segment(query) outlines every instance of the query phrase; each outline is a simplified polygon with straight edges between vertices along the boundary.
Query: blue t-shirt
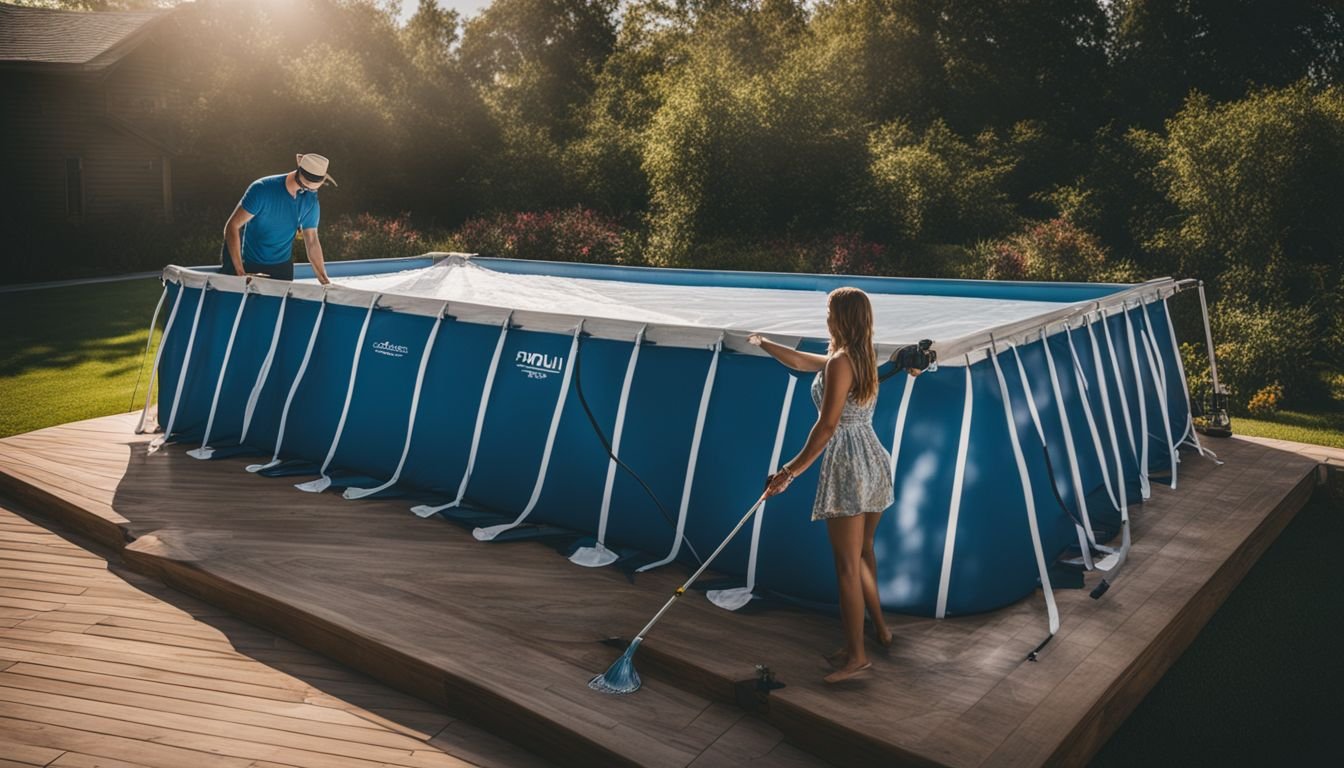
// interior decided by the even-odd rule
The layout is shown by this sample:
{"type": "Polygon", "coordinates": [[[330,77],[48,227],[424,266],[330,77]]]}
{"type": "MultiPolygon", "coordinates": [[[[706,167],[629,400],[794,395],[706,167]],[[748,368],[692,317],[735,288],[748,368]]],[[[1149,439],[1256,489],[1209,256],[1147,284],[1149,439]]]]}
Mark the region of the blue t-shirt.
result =
{"type": "Polygon", "coordinates": [[[249,186],[241,201],[241,206],[254,217],[244,226],[242,238],[242,256],[244,261],[262,264],[278,264],[290,261],[295,231],[318,227],[320,212],[318,193],[302,189],[292,198],[288,192],[285,181],[287,173],[260,178],[249,186]]]}

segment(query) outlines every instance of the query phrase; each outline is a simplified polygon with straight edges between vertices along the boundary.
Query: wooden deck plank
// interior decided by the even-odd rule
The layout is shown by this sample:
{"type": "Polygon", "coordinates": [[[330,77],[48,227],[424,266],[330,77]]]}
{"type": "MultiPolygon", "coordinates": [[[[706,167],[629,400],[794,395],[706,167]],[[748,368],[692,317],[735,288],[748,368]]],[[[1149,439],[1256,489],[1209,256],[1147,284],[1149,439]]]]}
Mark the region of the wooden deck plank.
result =
{"type": "MultiPolygon", "coordinates": [[[[1084,761],[1120,719],[1098,713],[1129,712],[1306,498],[1315,465],[1298,455],[1237,441],[1220,444],[1223,468],[1192,454],[1183,458],[1178,491],[1155,483],[1151,500],[1131,508],[1134,545],[1129,561],[1103,600],[1092,601],[1085,590],[1057,591],[1063,628],[1035,664],[1024,655],[1046,635],[1041,594],[991,614],[942,620],[890,617],[899,641],[889,655],[876,657],[870,681],[836,691],[823,687],[821,654],[839,643],[834,618],[786,609],[746,616],[724,612],[700,599],[684,601],[639,651],[647,686],[637,697],[596,697],[582,684],[618,653],[596,641],[634,631],[685,576],[675,567],[642,575],[634,585],[616,571],[573,568],[541,543],[483,545],[452,525],[412,518],[401,501],[344,502],[334,494],[298,495],[289,482],[246,475],[241,458],[197,463],[176,446],[146,457],[122,416],[0,441],[0,484],[51,504],[52,513],[120,547],[128,566],[337,659],[551,754],[564,745],[601,761],[655,765],[816,764],[799,746],[847,764],[885,764],[893,759],[952,765],[1020,765],[1084,761]],[[81,482],[37,487],[57,463],[89,455],[81,482]],[[764,696],[748,692],[755,663],[767,663],[788,686],[764,696]],[[229,515],[214,512],[220,498],[228,498],[229,515]]],[[[75,632],[54,628],[46,633],[62,662],[43,657],[32,634],[0,639],[0,656],[17,676],[34,664],[60,675],[105,675],[149,686],[170,685],[212,668],[210,658],[236,650],[220,636],[190,628],[153,643],[156,615],[90,586],[60,610],[117,616],[75,632]],[[167,654],[155,678],[145,676],[148,646],[167,654]]],[[[349,673],[308,662],[288,644],[255,649],[254,659],[321,685],[306,701],[328,703],[332,695],[371,708],[425,712],[415,699],[370,688],[349,673]]],[[[1,564],[0,605],[28,622],[64,597],[21,575],[37,565],[1,564]]],[[[269,678],[232,678],[220,696],[259,696],[269,678]]],[[[424,737],[443,716],[426,713],[426,722],[402,728],[398,737],[424,737]]],[[[207,689],[193,685],[191,711],[231,704],[199,698],[207,689]]],[[[283,691],[268,691],[269,707],[291,706],[283,691]]],[[[178,627],[196,626],[189,616],[177,616],[178,627]]]]}
{"type": "Polygon", "coordinates": [[[43,580],[0,577],[0,599],[26,602],[27,608],[8,608],[0,621],[0,764],[129,767],[255,768],[259,765],[324,768],[445,768],[473,764],[452,754],[463,751],[498,766],[525,755],[532,765],[549,765],[462,722],[455,725],[457,740],[430,741],[455,721],[430,707],[234,619],[134,573],[125,582],[98,557],[0,506],[1,540],[24,544],[4,550],[22,573],[39,573],[43,580]],[[370,712],[329,692],[328,678],[371,699],[379,697],[411,709],[370,712]],[[233,646],[234,635],[272,655],[268,660],[253,658],[233,646]],[[100,612],[89,614],[90,603],[75,601],[92,593],[100,612]],[[49,547],[70,552],[50,563],[49,547]],[[219,626],[201,624],[201,617],[218,622],[219,626]]]}

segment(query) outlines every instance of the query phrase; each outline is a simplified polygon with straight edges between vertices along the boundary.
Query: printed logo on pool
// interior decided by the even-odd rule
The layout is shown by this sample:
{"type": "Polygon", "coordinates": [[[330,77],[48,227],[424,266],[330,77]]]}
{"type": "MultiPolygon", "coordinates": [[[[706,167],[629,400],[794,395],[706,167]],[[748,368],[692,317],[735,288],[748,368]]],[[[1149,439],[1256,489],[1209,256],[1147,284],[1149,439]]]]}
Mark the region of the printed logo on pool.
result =
{"type": "Polygon", "coordinates": [[[372,348],[375,353],[391,357],[398,358],[404,357],[410,351],[408,346],[395,344],[389,341],[381,341],[372,343],[372,348]]]}
{"type": "Polygon", "coordinates": [[[565,360],[563,356],[524,351],[520,350],[515,355],[515,367],[523,372],[529,379],[547,379],[551,373],[560,373],[563,369],[565,360]]]}

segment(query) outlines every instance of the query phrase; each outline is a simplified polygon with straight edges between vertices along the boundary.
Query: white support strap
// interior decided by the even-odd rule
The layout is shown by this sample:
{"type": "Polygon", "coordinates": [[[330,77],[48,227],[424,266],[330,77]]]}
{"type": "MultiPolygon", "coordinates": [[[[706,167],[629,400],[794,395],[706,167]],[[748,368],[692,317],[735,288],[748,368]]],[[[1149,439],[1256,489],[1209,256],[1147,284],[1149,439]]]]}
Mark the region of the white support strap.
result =
{"type": "Polygon", "coordinates": [[[1132,419],[1128,405],[1128,398],[1124,381],[1119,364],[1114,342],[1109,329],[1109,319],[1104,308],[1099,308],[1098,313],[1111,365],[1111,370],[1120,400],[1123,420],[1131,455],[1137,463],[1138,454],[1137,447],[1133,432],[1132,419]]]}
{"type": "Polygon", "coordinates": [[[616,459],[619,455],[630,390],[647,326],[643,326],[636,336],[628,360],[619,400],[611,446],[613,456],[609,459],[600,511],[595,545],[591,547],[579,547],[569,558],[572,563],[587,567],[601,567],[609,565],[619,559],[619,555],[605,546],[605,540],[609,519],[610,507],[618,464],[616,459]]]}
{"type": "MultiPolygon", "coordinates": [[[[1114,473],[1122,522],[1127,537],[1128,533],[1127,491],[1124,475],[1123,463],[1118,434],[1111,407],[1107,379],[1102,368],[1102,360],[1098,344],[1089,320],[1087,329],[1103,406],[1103,413],[1106,419],[1114,464],[1114,473]]],[[[1106,566],[1102,570],[1109,570],[1115,567],[1127,553],[1122,543],[1123,552],[1117,553],[1114,560],[1110,557],[1104,558],[1098,567],[1106,566]]],[[[1100,315],[1100,322],[1105,323],[1105,317],[1100,315]]]]}
{"type": "Polygon", "coordinates": [[[1170,421],[1170,413],[1168,405],[1165,374],[1160,357],[1160,352],[1150,334],[1151,326],[1147,321],[1146,309],[1140,304],[1140,313],[1144,319],[1144,326],[1139,333],[1150,369],[1154,376],[1159,406],[1162,412],[1162,423],[1164,427],[1170,463],[1170,487],[1174,490],[1177,486],[1177,466],[1179,462],[1179,455],[1173,437],[1173,432],[1170,421]]]}
{"type": "Polygon", "coordinates": [[[284,320],[287,303],[291,291],[287,290],[282,296],[268,351],[258,372],[257,378],[251,391],[245,408],[239,442],[245,443],[260,396],[269,376],[278,345],[284,320]]]}
{"type": "MultiPolygon", "coordinates": [[[[168,323],[164,325],[164,335],[159,337],[159,346],[155,352],[155,362],[149,371],[149,389],[145,389],[145,408],[140,413],[140,424],[136,424],[136,434],[145,434],[145,417],[149,415],[149,401],[155,393],[155,374],[159,373],[159,359],[164,353],[164,344],[168,339],[168,331],[172,331],[172,319],[177,316],[177,305],[181,304],[181,288],[178,288],[176,299],[173,299],[172,310],[168,312],[168,323]]],[[[145,354],[149,355],[149,344],[155,343],[155,325],[159,324],[159,311],[164,308],[164,301],[168,296],[168,284],[164,281],[164,292],[159,294],[159,303],[155,308],[155,315],[149,321],[149,338],[145,340],[145,354]]]]}
{"type": "MultiPolygon", "coordinates": [[[[1026,397],[1030,415],[1043,449],[1048,453],[1048,446],[1044,433],[1039,414],[1030,383],[1025,372],[1025,367],[1016,346],[1012,348],[1022,386],[1026,397]]],[[[1075,522],[1075,531],[1078,539],[1082,562],[1085,569],[1092,570],[1094,566],[1091,549],[1087,535],[1082,526],[1075,522]]],[[[1049,478],[1052,486],[1057,483],[1051,471],[1049,478]]]]}
{"type": "Polygon", "coordinates": [[[895,487],[897,468],[909,406],[913,389],[918,377],[907,375],[898,409],[892,442],[890,469],[893,487],[895,487]]]}
{"type": "Polygon", "coordinates": [[[245,285],[231,329],[216,386],[213,395],[202,444],[199,448],[187,452],[191,457],[206,461],[213,455],[214,450],[209,444],[220,396],[230,360],[240,322],[249,296],[249,292],[245,285]]]}
{"type": "Polygon", "coordinates": [[[1135,382],[1138,395],[1138,409],[1140,417],[1139,446],[1140,475],[1142,498],[1147,500],[1151,495],[1151,488],[1149,482],[1149,450],[1147,402],[1143,375],[1137,351],[1137,344],[1128,306],[1126,304],[1121,310],[1125,322],[1127,342],[1129,348],[1132,368],[1135,376],[1135,382]]]}
{"type": "Polygon", "coordinates": [[[300,366],[290,387],[282,410],[273,458],[265,464],[254,464],[246,466],[246,472],[255,473],[277,466],[281,463],[280,455],[286,430],[288,417],[292,403],[306,373],[321,326],[327,304],[327,296],[325,290],[320,301],[318,311],[300,366]]]}
{"type": "Polygon", "coordinates": [[[1066,401],[1063,397],[1052,353],[1049,346],[1046,330],[1041,330],[1041,343],[1044,350],[1053,393],[1063,434],[1068,459],[1070,475],[1082,523],[1083,532],[1085,536],[1082,549],[1087,552],[1089,544],[1093,549],[1098,546],[1086,501],[1086,494],[1082,483],[1078,457],[1068,417],[1066,401]]]}
{"type": "Polygon", "coordinates": [[[1119,511],[1119,503],[1113,487],[1107,461],[1088,394],[1088,387],[1086,378],[1072,338],[1070,326],[1066,323],[1065,330],[1072,359],[1076,383],[1083,406],[1083,410],[1089,429],[1097,461],[1101,471],[1105,488],[1115,510],[1119,511]]]}
{"type": "Polygon", "coordinates": [[[430,330],[419,364],[408,417],[404,445],[397,465],[391,477],[385,482],[373,488],[362,488],[348,487],[343,493],[343,497],[348,500],[361,499],[383,491],[395,485],[399,480],[409,453],[428,362],[444,317],[448,305],[445,301],[430,330]]]}
{"type": "Polygon", "coordinates": [[[676,559],[683,541],[685,526],[704,425],[723,344],[723,335],[721,334],[715,345],[702,390],[690,451],[675,531],[675,537],[668,555],[662,559],[640,567],[636,572],[644,572],[669,563],[676,559]]]}
{"type": "Polygon", "coordinates": [[[537,476],[531,496],[524,509],[515,520],[509,523],[485,527],[479,527],[473,530],[473,537],[480,541],[491,541],[501,534],[518,526],[528,518],[538,502],[544,486],[556,436],[569,390],[573,372],[573,363],[583,326],[582,320],[574,330],[556,404],[554,408],[537,476]]]}
{"type": "Polygon", "coordinates": [[[936,607],[936,618],[945,618],[961,501],[972,418],[973,404],[973,386],[969,356],[967,356],[965,370],[965,394],[957,457],[952,486],[948,519],[936,607]]]}
{"type": "Polygon", "coordinates": [[[1190,397],[1188,381],[1183,362],[1183,358],[1174,328],[1175,323],[1170,311],[1170,307],[1167,299],[1163,297],[1162,302],[1164,314],[1168,328],[1170,341],[1181,385],[1182,393],[1185,399],[1187,415],[1182,433],[1177,440],[1178,446],[1194,433],[1193,424],[1193,412],[1190,397]]]}
{"type": "MultiPolygon", "coordinates": [[[[200,290],[201,294],[195,311],[187,345],[181,365],[176,389],[168,421],[164,433],[156,438],[149,444],[148,453],[152,454],[159,450],[166,441],[170,439],[183,394],[200,319],[207,292],[210,288],[210,278],[207,276],[200,290]]],[[[182,287],[181,292],[186,289],[182,287]]]]}
{"type": "MultiPolygon", "coordinates": [[[[1113,377],[1115,382],[1121,405],[1122,416],[1132,456],[1137,463],[1139,459],[1137,444],[1134,436],[1132,419],[1129,407],[1125,384],[1118,361],[1114,343],[1109,328],[1108,318],[1103,307],[1098,310],[1111,364],[1113,377]]],[[[1148,481],[1145,471],[1141,470],[1139,475],[1142,498],[1149,498],[1148,481]]]]}
{"type": "Polygon", "coordinates": [[[1017,466],[1034,554],[1038,568],[1038,573],[1047,607],[1049,632],[1052,636],[1058,631],[1060,624],[1059,614],[1051,585],[1039,530],[1033,493],[1027,466],[1019,440],[1009,392],[998,358],[998,352],[993,352],[990,356],[996,375],[1003,403],[1009,439],[1017,466]]]}
{"type": "MultiPolygon", "coordinates": [[[[765,513],[768,502],[762,502],[757,511],[753,525],[753,529],[748,562],[745,587],[706,591],[706,596],[714,605],[734,612],[746,605],[752,599],[755,586],[760,537],[765,513]]],[[[767,474],[773,474],[779,465],[791,407],[797,383],[797,377],[789,374],[767,474]]]]}
{"type": "Polygon", "coordinates": [[[450,508],[459,507],[464,498],[475,464],[491,393],[497,373],[502,352],[511,325],[512,313],[510,311],[501,324],[500,332],[488,367],[478,408],[467,463],[454,500],[446,504],[434,506],[420,505],[412,507],[411,511],[419,517],[426,518],[450,508]]]}
{"type": "Polygon", "coordinates": [[[1025,367],[1016,346],[1012,348],[1022,386],[1025,393],[1031,418],[1041,443],[1045,445],[1046,441],[1032,389],[1025,372],[1025,367]]]}
{"type": "Polygon", "coordinates": [[[357,375],[368,327],[380,295],[375,293],[370,301],[368,308],[355,344],[346,394],[336,430],[317,479],[294,485],[300,490],[307,492],[320,493],[331,485],[331,479],[327,472],[338,449],[345,425],[356,384],[357,375]]]}

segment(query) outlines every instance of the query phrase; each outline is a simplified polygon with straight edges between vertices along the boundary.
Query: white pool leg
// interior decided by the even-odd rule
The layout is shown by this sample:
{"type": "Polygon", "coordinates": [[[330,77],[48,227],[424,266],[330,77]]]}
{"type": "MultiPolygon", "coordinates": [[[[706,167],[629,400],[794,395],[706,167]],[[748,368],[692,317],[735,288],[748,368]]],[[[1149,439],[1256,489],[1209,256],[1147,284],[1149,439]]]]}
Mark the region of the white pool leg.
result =
{"type": "Polygon", "coordinates": [[[1103,447],[1088,394],[1089,388],[1082,368],[1080,360],[1074,347],[1070,328],[1066,323],[1065,328],[1074,368],[1075,380],[1083,405],[1083,410],[1093,442],[1094,452],[1103,476],[1103,480],[1109,497],[1115,510],[1119,511],[1119,502],[1112,486],[1112,481],[1108,467],[1108,462],[1103,447]]]}
{"type": "Polygon", "coordinates": [[[1017,466],[1038,573],[1047,607],[1049,635],[1056,635],[1060,625],[1059,614],[1049,577],[1048,568],[1045,558],[1037,520],[1035,503],[1029,475],[1023,452],[1018,438],[1016,422],[1013,413],[1009,391],[995,350],[990,356],[996,375],[1003,403],[1010,443],[1017,466]]]}
{"type": "MultiPolygon", "coordinates": [[[[137,425],[134,430],[135,434],[143,434],[149,406],[152,396],[155,375],[162,352],[163,341],[172,325],[172,320],[176,313],[176,308],[180,300],[181,290],[175,301],[155,355],[147,390],[145,404],[137,425]]],[[[159,314],[169,291],[166,283],[153,313],[147,337],[145,355],[147,356],[154,337],[154,332],[159,314]]]]}
{"type": "MultiPolygon", "coordinates": [[[[1026,374],[1026,370],[1016,346],[1012,348],[1019,376],[1026,398],[1030,415],[1043,451],[1048,452],[1048,447],[1032,389],[1026,374]]],[[[1087,536],[1081,525],[1075,522],[1075,532],[1078,539],[1082,563],[1087,570],[1091,570],[1094,566],[1087,536]]],[[[1051,472],[1050,481],[1053,487],[1056,481],[1051,472]]]]}
{"type": "Polygon", "coordinates": [[[181,367],[169,417],[164,433],[152,440],[147,450],[151,454],[159,450],[162,446],[171,436],[180,404],[183,398],[183,392],[190,364],[193,348],[206,295],[210,287],[210,278],[207,277],[201,289],[201,293],[195,313],[181,367]]]}
{"type": "Polygon", "coordinates": [[[306,373],[311,357],[322,323],[327,303],[327,296],[325,290],[319,304],[319,309],[299,368],[288,392],[282,411],[273,458],[268,463],[247,465],[246,470],[250,473],[256,473],[276,466],[281,463],[280,455],[286,430],[288,417],[292,403],[306,373]]]}
{"type": "Polygon", "coordinates": [[[613,456],[608,462],[595,545],[591,547],[579,547],[569,558],[572,563],[587,567],[601,567],[609,565],[619,559],[619,555],[605,546],[605,539],[608,523],[615,476],[618,465],[615,457],[619,456],[630,391],[640,351],[647,326],[643,326],[637,334],[629,357],[620,395],[611,445],[613,456]]]}
{"type": "Polygon", "coordinates": [[[407,460],[412,439],[428,362],[447,309],[447,302],[445,302],[429,332],[419,364],[407,424],[403,448],[397,465],[391,477],[385,482],[373,488],[361,488],[349,487],[342,493],[345,499],[352,500],[364,498],[388,489],[398,482],[407,460]]]}
{"type": "Polygon", "coordinates": [[[286,290],[281,300],[268,351],[258,372],[257,378],[251,391],[245,407],[239,443],[245,443],[260,395],[268,379],[276,352],[283,324],[288,299],[291,291],[286,290]]]}
{"type": "Polygon", "coordinates": [[[573,363],[583,325],[582,320],[574,330],[556,404],[554,408],[540,465],[532,493],[526,506],[516,519],[509,523],[473,529],[473,537],[480,541],[491,541],[501,534],[518,526],[528,518],[538,502],[544,486],[556,436],[572,379],[573,363]]]}
{"type": "Polygon", "coordinates": [[[1127,341],[1138,394],[1138,408],[1140,417],[1139,446],[1142,498],[1147,499],[1152,495],[1149,479],[1149,448],[1147,403],[1142,371],[1140,366],[1133,326],[1127,305],[1121,307],[1125,323],[1127,341]]]}
{"type": "Polygon", "coordinates": [[[199,448],[187,452],[191,457],[203,460],[209,459],[215,451],[209,444],[221,391],[228,368],[239,325],[246,305],[249,293],[247,283],[244,288],[230,333],[216,386],[213,395],[202,444],[199,448]]]}
{"type": "Polygon", "coordinates": [[[677,557],[683,540],[686,520],[701,440],[709,402],[723,345],[722,333],[714,346],[710,363],[702,390],[683,487],[677,522],[675,528],[675,537],[668,555],[659,560],[640,567],[636,572],[644,572],[671,563],[677,557]]]}
{"type": "Polygon", "coordinates": [[[511,324],[512,312],[508,313],[501,325],[500,332],[489,364],[475,421],[467,463],[455,497],[451,502],[438,506],[420,505],[412,507],[410,511],[420,517],[426,518],[450,508],[459,507],[464,498],[474,468],[492,389],[497,373],[502,352],[511,324]]]}
{"type": "Polygon", "coordinates": [[[357,375],[369,324],[380,295],[375,294],[371,300],[355,344],[347,390],[335,433],[317,479],[294,485],[300,490],[307,492],[320,493],[330,486],[332,480],[326,473],[338,449],[345,425],[356,384],[357,375]]]}
{"type": "Polygon", "coordinates": [[[945,617],[960,509],[973,408],[973,386],[969,356],[967,356],[965,371],[965,384],[966,388],[958,448],[958,452],[952,487],[935,615],[938,619],[945,617]]]}
{"type": "MultiPolygon", "coordinates": [[[[706,596],[714,604],[727,610],[736,611],[751,601],[755,585],[761,529],[768,502],[762,502],[757,511],[753,526],[746,577],[746,586],[742,587],[707,591],[706,596]]],[[[767,474],[773,473],[778,467],[788,423],[789,414],[797,383],[797,377],[789,374],[767,474]]]]}

